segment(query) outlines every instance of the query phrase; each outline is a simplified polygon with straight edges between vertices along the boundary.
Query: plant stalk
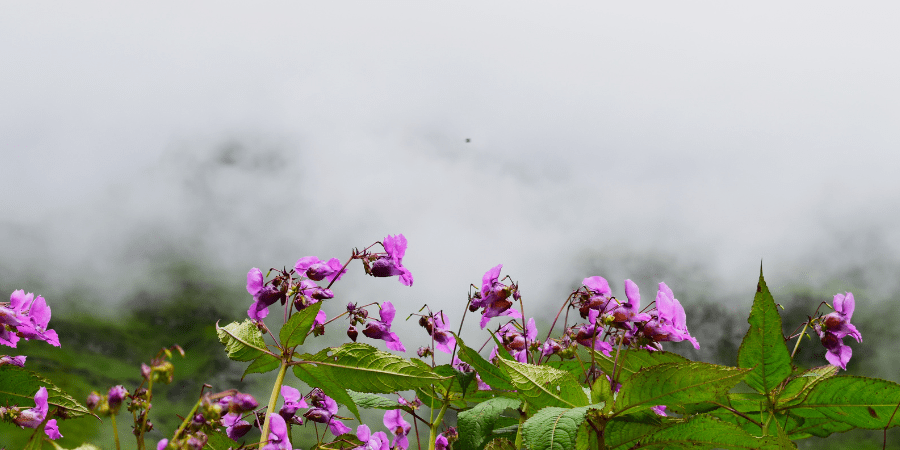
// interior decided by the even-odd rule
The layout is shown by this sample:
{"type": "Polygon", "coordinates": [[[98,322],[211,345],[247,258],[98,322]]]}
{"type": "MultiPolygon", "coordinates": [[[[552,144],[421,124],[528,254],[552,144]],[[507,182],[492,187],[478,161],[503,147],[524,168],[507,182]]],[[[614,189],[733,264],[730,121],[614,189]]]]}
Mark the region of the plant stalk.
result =
{"type": "Polygon", "coordinates": [[[264,447],[268,442],[268,437],[270,426],[270,417],[276,405],[284,379],[288,365],[288,363],[292,355],[292,350],[290,353],[282,357],[282,363],[277,376],[270,398],[266,413],[266,417],[262,429],[262,433],[259,444],[259,448],[264,447]]]}
{"type": "Polygon", "coordinates": [[[429,446],[429,450],[435,450],[436,446],[437,432],[439,427],[442,422],[444,415],[446,411],[449,406],[449,401],[445,401],[437,416],[433,421],[430,428],[429,446]]]}
{"type": "Polygon", "coordinates": [[[115,446],[116,446],[116,450],[120,450],[120,444],[117,427],[116,420],[116,415],[112,413],[111,418],[111,419],[113,430],[115,446]]]}

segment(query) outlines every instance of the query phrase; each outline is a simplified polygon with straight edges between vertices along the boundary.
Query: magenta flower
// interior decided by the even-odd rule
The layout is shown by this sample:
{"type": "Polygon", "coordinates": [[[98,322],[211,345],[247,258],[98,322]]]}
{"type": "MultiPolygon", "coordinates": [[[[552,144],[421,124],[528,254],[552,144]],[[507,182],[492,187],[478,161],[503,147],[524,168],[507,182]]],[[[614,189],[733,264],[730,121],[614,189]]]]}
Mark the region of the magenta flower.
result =
{"type": "Polygon", "coordinates": [[[589,296],[579,309],[580,314],[582,318],[587,318],[590,309],[598,310],[601,313],[606,313],[608,309],[615,307],[616,303],[611,301],[611,292],[607,280],[599,276],[592,276],[584,279],[582,283],[587,289],[587,293],[589,296]]]}
{"type": "Polygon", "coordinates": [[[816,329],[820,337],[821,342],[827,351],[825,355],[828,362],[833,365],[846,370],[846,365],[852,356],[852,349],[848,346],[844,345],[842,338],[837,337],[834,333],[822,330],[817,324],[816,329]]]}
{"type": "Polygon", "coordinates": [[[49,409],[48,400],[48,392],[46,387],[40,387],[34,397],[35,407],[20,412],[18,417],[14,418],[14,422],[21,427],[26,428],[37,428],[45,419],[49,409]]]}
{"type": "Polygon", "coordinates": [[[363,331],[364,336],[374,339],[380,339],[385,341],[388,348],[396,351],[405,352],[405,348],[396,334],[390,331],[391,325],[395,315],[395,309],[390,301],[385,301],[382,305],[379,313],[381,320],[370,320],[363,331]]]}
{"type": "Polygon", "coordinates": [[[517,295],[517,290],[513,287],[504,284],[499,282],[499,276],[503,264],[499,264],[485,273],[482,282],[482,287],[475,299],[472,300],[469,306],[471,312],[483,307],[484,309],[480,323],[483,330],[491,318],[499,316],[511,316],[514,318],[522,318],[521,313],[514,309],[510,309],[513,303],[508,298],[517,295]]]}
{"type": "Polygon", "coordinates": [[[841,338],[848,335],[861,342],[861,335],[854,325],[850,323],[855,307],[855,301],[852,293],[848,292],[845,294],[835,294],[833,304],[835,311],[824,316],[822,320],[824,329],[834,334],[836,337],[841,338]]]}
{"type": "Polygon", "coordinates": [[[656,300],[657,317],[645,323],[643,330],[645,335],[657,342],[667,341],[676,342],[687,340],[692,343],[695,349],[699,349],[699,345],[696,339],[689,334],[686,324],[686,315],[684,309],[671,290],[665,283],[660,282],[656,300]]]}
{"type": "Polygon", "coordinates": [[[279,411],[279,414],[286,420],[290,420],[300,408],[308,408],[308,406],[299,390],[284,384],[281,389],[281,395],[284,399],[284,403],[282,407],[279,411]]]}
{"type": "Polygon", "coordinates": [[[226,435],[233,440],[236,441],[248,433],[252,429],[252,425],[248,421],[242,420],[242,415],[239,413],[232,413],[230,412],[222,417],[222,423],[226,428],[226,435]]]}
{"type": "Polygon", "coordinates": [[[363,444],[362,446],[358,446],[353,450],[390,450],[389,445],[389,441],[386,433],[382,432],[371,433],[371,431],[367,425],[362,424],[358,426],[356,436],[363,444]]]}
{"type": "Polygon", "coordinates": [[[13,365],[20,367],[24,367],[24,365],[26,360],[26,356],[16,356],[2,355],[0,358],[0,366],[8,364],[13,365]]]}
{"type": "Polygon", "coordinates": [[[304,414],[304,417],[314,422],[327,424],[331,433],[337,436],[353,431],[345,425],[340,419],[333,417],[338,411],[338,406],[336,402],[325,394],[320,389],[315,389],[309,397],[313,407],[304,414]]]}
{"type": "Polygon", "coordinates": [[[402,418],[402,410],[400,409],[386,411],[383,420],[384,424],[394,436],[390,447],[394,448],[399,447],[403,449],[407,449],[409,445],[407,436],[412,426],[402,418]]]}
{"type": "Polygon", "coordinates": [[[443,434],[439,434],[436,439],[435,444],[435,450],[446,450],[448,449],[449,443],[447,439],[443,434]]]}
{"type": "Polygon", "coordinates": [[[638,287],[631,279],[625,279],[625,289],[627,301],[612,309],[611,314],[614,322],[622,324],[626,322],[645,322],[651,320],[651,315],[644,313],[640,313],[640,295],[638,287]]]}
{"type": "MultiPolygon", "coordinates": [[[[537,335],[535,323],[533,318],[530,318],[525,327],[525,335],[517,328],[513,322],[509,322],[498,330],[497,334],[503,344],[505,349],[520,363],[527,363],[528,349],[535,340],[537,335]]],[[[496,355],[497,348],[491,353],[491,358],[496,355]]]]}
{"type": "Polygon", "coordinates": [[[603,328],[597,325],[597,320],[600,314],[598,310],[590,308],[588,316],[589,323],[581,326],[575,337],[576,342],[587,347],[603,353],[609,357],[613,346],[599,335],[603,328]]]}
{"type": "Polygon", "coordinates": [[[269,432],[268,443],[260,450],[292,450],[286,422],[280,415],[269,413],[269,423],[270,427],[269,432]]]}
{"type": "Polygon", "coordinates": [[[407,247],[407,241],[404,235],[399,234],[395,236],[388,235],[384,238],[383,243],[386,255],[379,258],[372,262],[369,269],[371,275],[377,277],[383,277],[398,276],[401,283],[407,286],[412,286],[413,282],[413,277],[409,270],[402,265],[402,261],[407,247]]]}
{"type": "Polygon", "coordinates": [[[664,405],[658,405],[651,408],[652,411],[659,416],[666,417],[667,417],[666,410],[667,407],[664,405]]]}
{"type": "Polygon", "coordinates": [[[451,331],[448,329],[446,316],[444,312],[442,311],[432,317],[426,318],[426,328],[434,340],[435,348],[446,353],[452,353],[456,343],[455,338],[451,331]]]}
{"type": "Polygon", "coordinates": [[[58,348],[60,345],[57,333],[53,330],[47,329],[48,324],[51,317],[51,310],[43,297],[39,296],[35,299],[32,293],[25,294],[24,290],[16,290],[11,294],[9,307],[0,306],[0,344],[6,345],[15,348],[20,338],[42,340],[58,348]],[[12,328],[8,331],[6,325],[12,328]]]}
{"type": "Polygon", "coordinates": [[[157,450],[163,450],[167,448],[169,440],[167,439],[162,439],[158,442],[157,446],[157,450]]]}
{"type": "Polygon", "coordinates": [[[285,299],[285,294],[274,287],[265,285],[263,275],[258,268],[252,268],[247,275],[247,284],[246,288],[249,294],[253,295],[254,301],[248,311],[248,316],[254,320],[261,320],[268,315],[268,307],[276,302],[285,299]]]}
{"type": "Polygon", "coordinates": [[[330,282],[338,280],[343,276],[341,261],[336,258],[332,258],[326,262],[320,260],[314,256],[308,256],[299,259],[295,265],[295,271],[299,274],[307,276],[311,280],[319,281],[326,279],[330,282]]]}

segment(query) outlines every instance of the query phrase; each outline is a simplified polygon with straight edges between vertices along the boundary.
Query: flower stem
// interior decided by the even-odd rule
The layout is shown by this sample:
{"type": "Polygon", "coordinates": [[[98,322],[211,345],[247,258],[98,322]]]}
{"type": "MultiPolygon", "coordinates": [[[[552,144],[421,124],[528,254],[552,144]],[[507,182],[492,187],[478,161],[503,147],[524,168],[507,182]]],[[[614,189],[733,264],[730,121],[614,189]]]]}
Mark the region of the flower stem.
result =
{"type": "Polygon", "coordinates": [[[809,326],[809,322],[807,322],[804,326],[804,327],[797,339],[795,346],[791,354],[791,360],[793,360],[793,358],[797,351],[799,347],[799,345],[806,331],[809,326]]]}
{"type": "Polygon", "coordinates": [[[138,438],[138,446],[139,450],[145,450],[145,437],[149,412],[151,406],[153,379],[152,373],[148,380],[148,385],[146,398],[147,404],[140,427],[138,438]]]}
{"type": "Polygon", "coordinates": [[[266,413],[266,417],[263,425],[261,439],[260,437],[259,448],[264,447],[268,442],[268,437],[270,425],[270,417],[275,408],[285,376],[289,361],[291,357],[292,351],[282,357],[282,363],[279,371],[271,394],[270,399],[266,413]]]}
{"type": "Polygon", "coordinates": [[[520,413],[519,421],[519,425],[516,436],[515,441],[515,448],[520,449],[524,447],[524,433],[523,435],[524,423],[527,418],[527,404],[523,404],[520,413]]]}
{"type": "Polygon", "coordinates": [[[436,446],[437,433],[438,429],[442,422],[444,414],[449,406],[449,401],[445,400],[437,416],[433,421],[431,425],[430,431],[429,444],[429,450],[435,450],[436,446]]]}
{"type": "Polygon", "coordinates": [[[185,429],[189,423],[193,418],[200,405],[203,400],[199,400],[185,418],[175,433],[173,437],[173,441],[178,439],[181,434],[185,429]]]}
{"type": "Polygon", "coordinates": [[[116,449],[116,450],[120,450],[120,443],[117,428],[116,420],[116,416],[117,415],[113,414],[111,415],[111,419],[113,430],[114,438],[116,449]]]}

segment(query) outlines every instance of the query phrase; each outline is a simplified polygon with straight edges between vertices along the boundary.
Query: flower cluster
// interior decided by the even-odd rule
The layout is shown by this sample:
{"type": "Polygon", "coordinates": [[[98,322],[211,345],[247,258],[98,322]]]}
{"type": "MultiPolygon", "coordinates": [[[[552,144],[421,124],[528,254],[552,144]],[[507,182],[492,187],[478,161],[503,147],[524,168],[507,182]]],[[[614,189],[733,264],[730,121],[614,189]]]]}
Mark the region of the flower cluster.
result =
{"type": "MultiPolygon", "coordinates": [[[[426,329],[427,333],[432,338],[434,349],[439,350],[445,353],[452,353],[457,341],[447,325],[448,320],[446,314],[441,310],[437,314],[431,313],[421,316],[419,320],[419,325],[426,329]]],[[[419,350],[419,356],[424,357],[432,353],[431,347],[424,347],[419,350]]]]}
{"type": "MultiPolygon", "coordinates": [[[[537,330],[534,319],[530,318],[526,324],[523,331],[517,322],[511,321],[501,327],[496,334],[504,348],[513,358],[522,363],[528,363],[528,358],[529,350],[536,348],[541,344],[536,340],[537,334],[537,330]]],[[[489,359],[494,360],[498,353],[498,349],[496,346],[491,353],[489,359]]]]}
{"type": "Polygon", "coordinates": [[[252,412],[259,406],[257,401],[249,394],[237,392],[235,389],[215,394],[204,394],[196,412],[173,439],[162,439],[157,446],[158,450],[167,449],[202,449],[208,441],[208,435],[222,426],[226,426],[226,435],[236,441],[245,435],[253,426],[243,418],[243,414],[252,412]]]}
{"type": "Polygon", "coordinates": [[[0,344],[15,348],[20,339],[30,340],[32,339],[44,341],[56,347],[61,346],[56,331],[47,328],[51,315],[51,310],[42,296],[36,296],[32,293],[26,293],[22,290],[16,290],[11,294],[9,303],[0,302],[0,344]]]}
{"type": "Polygon", "coordinates": [[[843,343],[843,338],[850,335],[858,342],[862,341],[861,335],[854,325],[850,323],[855,307],[855,301],[852,293],[848,292],[844,294],[836,294],[833,299],[833,305],[834,311],[820,318],[814,324],[814,328],[819,336],[821,342],[827,351],[825,355],[829,363],[846,370],[846,365],[852,356],[852,349],[843,343]]]}

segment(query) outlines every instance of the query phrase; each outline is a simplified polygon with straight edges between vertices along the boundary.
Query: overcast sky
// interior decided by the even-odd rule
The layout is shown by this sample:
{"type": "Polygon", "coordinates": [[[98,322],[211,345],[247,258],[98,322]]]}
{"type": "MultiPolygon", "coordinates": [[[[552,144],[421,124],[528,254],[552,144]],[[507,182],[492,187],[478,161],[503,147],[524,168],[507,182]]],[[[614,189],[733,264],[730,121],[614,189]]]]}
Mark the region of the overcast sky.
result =
{"type": "Polygon", "coordinates": [[[126,291],[112,286],[153,282],[146,268],[157,258],[179,254],[223,272],[239,290],[248,268],[292,265],[300,256],[341,257],[388,234],[404,233],[410,242],[405,263],[416,279],[412,289],[393,281],[363,279],[358,266],[343,296],[401,301],[407,310],[424,301],[459,311],[468,286],[499,262],[518,281],[527,300],[558,304],[584,276],[605,275],[620,296],[623,277],[637,278],[650,298],[658,281],[667,281],[680,299],[679,284],[714,279],[749,305],[761,258],[772,286],[806,280],[815,284],[858,267],[887,290],[897,286],[900,142],[900,9],[895,2],[778,2],[633,2],[605,5],[582,3],[345,2],[314,6],[272,2],[261,4],[218,2],[156,2],[152,4],[18,2],[5,4],[0,15],[0,260],[6,291],[25,288],[37,277],[44,293],[77,285],[98,290],[98,301],[116,303],[126,291]],[[649,279],[646,261],[656,264],[650,272],[675,278],[649,279]]]}

